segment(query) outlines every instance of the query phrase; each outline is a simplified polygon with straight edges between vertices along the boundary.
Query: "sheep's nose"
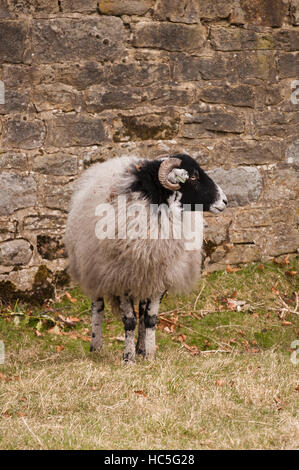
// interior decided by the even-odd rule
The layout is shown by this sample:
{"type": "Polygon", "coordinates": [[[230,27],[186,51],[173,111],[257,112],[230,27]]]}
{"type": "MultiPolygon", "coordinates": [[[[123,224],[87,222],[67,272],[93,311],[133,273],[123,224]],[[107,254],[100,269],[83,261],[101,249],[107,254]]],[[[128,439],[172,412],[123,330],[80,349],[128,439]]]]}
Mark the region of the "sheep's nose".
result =
{"type": "Polygon", "coordinates": [[[227,198],[225,198],[222,200],[225,205],[229,204],[228,203],[227,198]]]}

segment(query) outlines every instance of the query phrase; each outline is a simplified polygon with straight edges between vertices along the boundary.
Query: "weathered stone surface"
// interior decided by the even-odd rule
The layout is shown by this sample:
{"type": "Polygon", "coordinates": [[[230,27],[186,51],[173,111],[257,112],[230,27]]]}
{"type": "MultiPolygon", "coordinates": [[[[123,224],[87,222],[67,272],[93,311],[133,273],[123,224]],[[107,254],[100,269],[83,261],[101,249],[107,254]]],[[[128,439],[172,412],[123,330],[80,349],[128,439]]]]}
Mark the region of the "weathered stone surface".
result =
{"type": "Polygon", "coordinates": [[[26,47],[27,30],[27,26],[22,22],[12,21],[8,21],[0,20],[0,63],[4,62],[8,62],[17,63],[22,62],[24,59],[26,47]]]}
{"type": "Polygon", "coordinates": [[[297,53],[278,53],[278,71],[280,78],[292,78],[297,79],[299,75],[299,52],[295,52],[297,53]]]}
{"type": "Polygon", "coordinates": [[[1,0],[5,4],[11,18],[15,18],[28,17],[29,15],[40,16],[58,13],[59,11],[58,1],[56,0],[1,0]]]}
{"type": "Polygon", "coordinates": [[[226,78],[233,79],[237,77],[237,73],[233,70],[227,58],[217,52],[211,56],[205,57],[201,56],[201,57],[190,56],[185,54],[181,54],[174,58],[174,74],[175,80],[182,81],[193,81],[203,79],[205,80],[222,79],[226,78]]]}
{"type": "MultiPolygon", "coordinates": [[[[73,87],[77,90],[83,90],[91,86],[102,84],[106,84],[107,81],[104,67],[96,62],[88,61],[88,62],[68,64],[69,63],[61,64],[44,64],[31,67],[31,81],[37,85],[50,85],[57,86],[57,84],[65,85],[73,87]]],[[[11,80],[14,78],[10,76],[9,79],[11,80]]],[[[13,70],[12,73],[16,74],[13,70]]]]}
{"type": "Polygon", "coordinates": [[[33,108],[30,102],[30,90],[21,90],[23,91],[8,89],[5,92],[5,103],[2,105],[0,105],[0,115],[10,114],[15,113],[32,112],[33,108]]]}
{"type": "Polygon", "coordinates": [[[168,64],[151,64],[147,62],[142,64],[137,63],[122,63],[112,66],[108,73],[108,80],[113,86],[122,87],[143,87],[155,84],[167,83],[170,79],[170,72],[168,64]]]}
{"type": "Polygon", "coordinates": [[[56,85],[42,85],[35,88],[32,98],[32,100],[38,112],[51,110],[55,109],[59,109],[68,112],[76,110],[79,110],[82,105],[82,101],[80,95],[73,90],[72,88],[65,85],[56,85]]]}
{"type": "Polygon", "coordinates": [[[0,153],[0,170],[5,168],[6,169],[15,169],[24,171],[28,170],[27,157],[25,153],[11,152],[6,152],[4,153],[0,153]]]}
{"type": "Polygon", "coordinates": [[[78,171],[78,160],[77,156],[68,154],[66,153],[58,152],[53,154],[46,154],[38,155],[32,158],[30,164],[32,170],[44,174],[64,176],[65,175],[75,175],[78,171]]]}
{"type": "Polygon", "coordinates": [[[299,165],[299,139],[291,143],[287,148],[286,152],[285,159],[288,164],[292,164],[299,165]]]}
{"type": "Polygon", "coordinates": [[[34,22],[33,29],[33,61],[40,63],[62,62],[82,60],[103,61],[121,59],[125,52],[126,33],[122,22],[119,18],[103,16],[98,18],[73,19],[63,18],[47,20],[38,20],[34,22]]]}
{"type": "Polygon", "coordinates": [[[232,133],[242,133],[244,130],[244,119],[242,115],[228,112],[209,110],[203,109],[193,113],[187,113],[185,120],[186,124],[184,125],[183,132],[184,137],[192,138],[196,138],[196,137],[206,133],[206,131],[232,133]]]}
{"type": "Polygon", "coordinates": [[[190,53],[200,51],[204,43],[205,37],[205,29],[200,25],[187,25],[175,23],[161,22],[162,23],[140,22],[133,26],[133,45],[136,47],[160,49],[171,51],[185,51],[190,53]]]}
{"type": "Polygon", "coordinates": [[[161,20],[169,20],[173,22],[194,23],[198,23],[202,19],[210,19],[227,18],[232,10],[233,0],[221,1],[223,0],[215,0],[212,2],[208,0],[158,0],[155,9],[154,18],[161,20]]]}
{"type": "Polygon", "coordinates": [[[142,94],[138,91],[126,87],[122,90],[118,88],[110,89],[110,91],[94,89],[87,91],[85,95],[85,99],[86,107],[87,111],[93,113],[102,111],[106,109],[130,109],[135,107],[142,102],[142,94]]]}
{"type": "Polygon", "coordinates": [[[252,30],[247,30],[234,27],[212,27],[210,36],[212,45],[216,50],[223,51],[234,51],[251,50],[268,49],[272,49],[274,45],[274,40],[270,34],[259,34],[252,30]]]}
{"type": "Polygon", "coordinates": [[[299,123],[299,114],[295,112],[294,113],[288,112],[276,111],[268,110],[260,112],[254,114],[253,122],[255,130],[255,134],[259,136],[277,136],[284,137],[288,135],[296,134],[298,129],[299,123]]]}
{"type": "Polygon", "coordinates": [[[10,14],[8,4],[8,0],[1,0],[0,3],[0,19],[7,18],[11,17],[10,16],[10,14]]]}
{"type": "Polygon", "coordinates": [[[81,1],[83,0],[61,0],[60,3],[60,10],[64,13],[71,13],[75,12],[82,13],[89,13],[96,12],[97,8],[97,0],[84,0],[84,2],[81,1]]]}
{"type": "Polygon", "coordinates": [[[143,15],[151,8],[154,3],[154,0],[101,0],[98,2],[98,6],[100,13],[107,15],[113,15],[117,16],[126,15],[143,15]]]}
{"type": "Polygon", "coordinates": [[[179,119],[177,115],[171,116],[156,114],[148,114],[140,116],[122,116],[122,129],[114,135],[114,140],[116,141],[132,139],[142,140],[153,139],[170,139],[176,135],[178,131],[178,127],[179,119]]]}
{"type": "Polygon", "coordinates": [[[0,243],[0,265],[9,266],[14,265],[26,265],[30,260],[32,256],[32,248],[30,244],[27,240],[19,239],[14,239],[16,240],[11,240],[0,243]]]}
{"type": "MultiPolygon", "coordinates": [[[[239,0],[239,8],[238,12],[241,17],[241,24],[242,22],[242,16],[244,22],[247,23],[266,26],[279,27],[282,25],[284,18],[287,14],[288,8],[288,4],[283,0],[274,0],[270,2],[267,0],[239,0]]],[[[239,22],[237,17],[235,13],[235,20],[237,23],[239,22]]]]}
{"type": "Polygon", "coordinates": [[[45,127],[43,121],[35,119],[31,121],[23,120],[10,120],[5,123],[4,128],[4,144],[9,148],[33,149],[39,147],[43,144],[45,137],[45,127]]]}
{"type": "Polygon", "coordinates": [[[234,106],[239,106],[254,107],[255,100],[254,97],[254,92],[253,88],[247,85],[241,85],[233,86],[229,85],[217,86],[208,86],[204,85],[199,92],[199,96],[201,100],[210,103],[221,103],[228,104],[234,106]]]}
{"type": "Polygon", "coordinates": [[[229,207],[240,206],[244,206],[258,201],[262,190],[262,178],[257,168],[253,167],[239,167],[226,170],[219,168],[208,172],[209,176],[223,189],[228,199],[228,203],[229,207]]]}
{"type": "Polygon", "coordinates": [[[236,69],[238,73],[239,77],[241,81],[254,78],[264,80],[271,83],[276,81],[277,73],[276,66],[275,57],[272,51],[260,50],[252,52],[237,52],[234,54],[233,65],[236,69]]]}
{"type": "Polygon", "coordinates": [[[186,88],[172,87],[174,88],[159,87],[161,88],[154,88],[148,90],[148,99],[153,105],[158,106],[163,106],[184,107],[197,101],[196,93],[196,89],[190,87],[186,88]]]}
{"type": "Polygon", "coordinates": [[[299,0],[291,0],[290,11],[291,12],[292,24],[298,26],[299,24],[299,0]]]}
{"type": "Polygon", "coordinates": [[[38,252],[43,259],[52,260],[60,258],[66,258],[66,253],[61,236],[56,237],[52,237],[48,235],[37,235],[37,248],[38,252]]]}
{"type": "Polygon", "coordinates": [[[298,170],[295,168],[291,168],[288,166],[284,167],[274,168],[268,171],[266,176],[267,176],[264,180],[264,188],[262,197],[262,201],[272,206],[280,205],[283,200],[287,206],[293,201],[298,201],[299,194],[298,177],[298,170]]]}
{"type": "Polygon", "coordinates": [[[68,182],[57,177],[54,180],[54,177],[49,177],[46,181],[42,186],[43,198],[42,202],[44,206],[48,208],[60,210],[67,211],[69,207],[70,198],[73,191],[73,182],[68,182]]]}
{"type": "Polygon", "coordinates": [[[288,30],[290,29],[284,30],[283,29],[274,33],[273,38],[274,36],[275,48],[276,49],[282,49],[288,51],[298,51],[299,47],[299,35],[298,31],[294,30],[288,30]]]}
{"type": "Polygon", "coordinates": [[[68,114],[60,115],[46,122],[47,132],[46,145],[56,147],[84,146],[100,144],[105,140],[105,133],[102,119],[98,118],[94,118],[82,115],[68,114]]]}
{"type": "Polygon", "coordinates": [[[33,206],[35,205],[37,197],[37,186],[35,180],[31,175],[27,176],[23,176],[11,172],[3,171],[0,175],[0,198],[1,202],[0,207],[0,215],[7,215],[11,214],[16,210],[22,208],[33,206]]]}
{"type": "Polygon", "coordinates": [[[54,230],[56,231],[59,229],[64,229],[66,221],[66,215],[59,211],[54,210],[50,212],[47,210],[43,210],[43,214],[34,214],[24,217],[23,222],[23,226],[26,231],[40,231],[44,233],[46,231],[50,231],[52,234],[54,230]]]}
{"type": "Polygon", "coordinates": [[[249,139],[244,140],[236,139],[232,139],[230,143],[230,160],[234,163],[240,165],[246,164],[255,165],[268,164],[278,162],[283,159],[283,155],[282,144],[280,141],[267,139],[266,141],[261,141],[249,139]]]}
{"type": "Polygon", "coordinates": [[[33,72],[32,74],[34,68],[29,65],[19,64],[12,64],[2,64],[2,76],[1,78],[5,84],[5,88],[6,92],[11,89],[12,91],[28,89],[32,87],[33,81],[33,72]]]}

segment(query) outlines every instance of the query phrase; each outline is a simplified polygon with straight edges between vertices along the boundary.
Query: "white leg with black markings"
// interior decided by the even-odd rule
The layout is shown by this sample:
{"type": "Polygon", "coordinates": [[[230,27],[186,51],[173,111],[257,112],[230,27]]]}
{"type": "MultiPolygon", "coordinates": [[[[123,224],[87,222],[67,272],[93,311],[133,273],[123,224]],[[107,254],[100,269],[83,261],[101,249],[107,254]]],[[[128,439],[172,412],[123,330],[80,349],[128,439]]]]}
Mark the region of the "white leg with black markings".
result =
{"type": "Polygon", "coordinates": [[[136,348],[136,353],[144,357],[145,355],[145,324],[144,320],[146,311],[148,307],[148,300],[141,300],[139,304],[139,315],[138,334],[138,338],[136,348]]]}
{"type": "Polygon", "coordinates": [[[90,351],[96,351],[102,349],[102,324],[104,313],[104,300],[101,296],[98,300],[92,302],[91,315],[92,313],[92,336],[90,348],[90,351]]]}
{"type": "Polygon", "coordinates": [[[145,357],[148,359],[155,359],[156,351],[156,338],[155,340],[156,332],[156,327],[160,302],[161,297],[153,299],[148,299],[147,308],[144,315],[145,333],[145,357]]]}
{"type": "Polygon", "coordinates": [[[123,357],[124,362],[135,362],[135,338],[136,318],[136,314],[134,310],[133,299],[126,295],[119,298],[120,305],[120,309],[122,313],[122,318],[124,326],[125,332],[125,343],[123,357]]]}

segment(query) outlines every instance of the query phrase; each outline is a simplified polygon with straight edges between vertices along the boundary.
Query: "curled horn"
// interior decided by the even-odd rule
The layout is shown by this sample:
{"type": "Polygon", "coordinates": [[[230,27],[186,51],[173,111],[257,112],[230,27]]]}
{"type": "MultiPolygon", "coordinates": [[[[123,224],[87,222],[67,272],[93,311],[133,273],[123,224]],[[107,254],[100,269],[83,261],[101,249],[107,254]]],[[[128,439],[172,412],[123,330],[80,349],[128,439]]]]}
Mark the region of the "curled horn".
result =
{"type": "Polygon", "coordinates": [[[181,160],[177,158],[168,158],[164,160],[163,160],[161,164],[159,169],[158,176],[159,180],[163,187],[175,191],[179,189],[180,189],[180,184],[176,183],[172,183],[168,181],[168,176],[171,171],[175,168],[179,167],[181,164],[181,160]]]}

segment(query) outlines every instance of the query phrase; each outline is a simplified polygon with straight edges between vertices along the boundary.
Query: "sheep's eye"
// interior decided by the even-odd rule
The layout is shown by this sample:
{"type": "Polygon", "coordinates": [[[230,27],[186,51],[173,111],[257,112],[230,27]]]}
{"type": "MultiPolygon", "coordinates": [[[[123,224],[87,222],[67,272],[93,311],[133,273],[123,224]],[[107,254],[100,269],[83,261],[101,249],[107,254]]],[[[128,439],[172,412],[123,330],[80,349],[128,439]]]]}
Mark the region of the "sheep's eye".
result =
{"type": "Polygon", "coordinates": [[[194,176],[193,176],[189,178],[190,180],[194,181],[198,180],[198,177],[194,176]]]}

